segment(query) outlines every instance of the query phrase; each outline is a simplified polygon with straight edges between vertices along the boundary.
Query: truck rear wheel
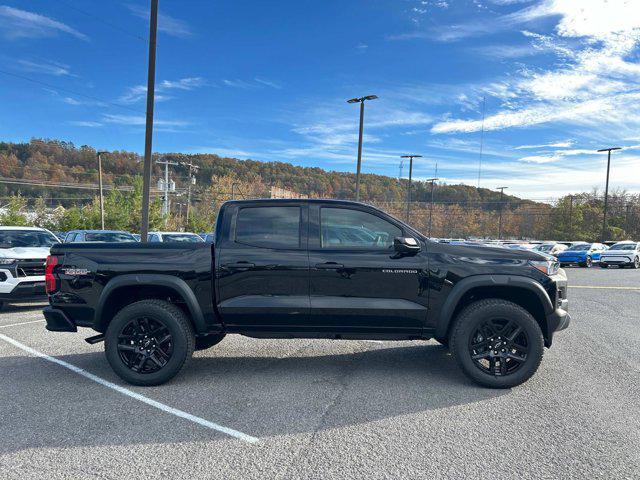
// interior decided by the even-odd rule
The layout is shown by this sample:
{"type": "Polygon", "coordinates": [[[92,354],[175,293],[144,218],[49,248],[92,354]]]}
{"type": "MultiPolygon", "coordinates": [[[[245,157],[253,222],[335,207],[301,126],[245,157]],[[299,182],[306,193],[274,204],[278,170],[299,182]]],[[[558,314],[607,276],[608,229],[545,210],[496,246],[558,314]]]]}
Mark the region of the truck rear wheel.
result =
{"type": "Polygon", "coordinates": [[[544,341],[540,326],[530,313],[515,303],[500,299],[488,299],[475,302],[464,309],[457,319],[450,337],[450,351],[465,374],[478,384],[492,388],[510,388],[521,384],[528,380],[537,370],[543,357],[544,341]]]}
{"type": "Polygon", "coordinates": [[[158,385],[167,382],[175,376],[191,356],[195,347],[195,336],[189,320],[180,308],[163,300],[150,299],[136,302],[119,311],[108,326],[105,336],[105,351],[107,359],[116,374],[128,383],[144,386],[158,385]]]}

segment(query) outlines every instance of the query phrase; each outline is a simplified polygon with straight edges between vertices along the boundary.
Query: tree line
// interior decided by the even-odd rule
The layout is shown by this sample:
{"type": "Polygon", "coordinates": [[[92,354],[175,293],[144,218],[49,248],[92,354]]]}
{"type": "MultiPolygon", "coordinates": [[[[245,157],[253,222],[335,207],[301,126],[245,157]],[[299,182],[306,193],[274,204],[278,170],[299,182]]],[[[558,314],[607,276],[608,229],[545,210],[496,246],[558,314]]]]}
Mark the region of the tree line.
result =
{"type": "MultiPolygon", "coordinates": [[[[413,181],[409,222],[425,234],[440,237],[497,237],[502,216],[502,237],[568,240],[599,240],[601,235],[604,196],[595,191],[566,196],[549,203],[536,202],[507,195],[501,199],[499,192],[465,185],[437,184],[434,189],[432,207],[430,186],[427,182],[413,181]]],[[[150,228],[204,232],[212,231],[220,203],[233,198],[262,198],[270,196],[270,186],[278,186],[306,197],[350,199],[354,197],[355,174],[296,166],[281,162],[262,162],[221,157],[211,154],[186,155],[178,152],[154,156],[180,164],[172,167],[172,178],[176,181],[178,194],[172,196],[172,208],[168,215],[163,215],[161,193],[155,192],[151,201],[150,228]],[[188,168],[183,163],[198,165],[188,221],[185,191],[188,184],[188,168]]],[[[59,231],[100,227],[100,206],[94,187],[97,182],[96,150],[88,146],[77,146],[66,142],[34,139],[28,143],[0,143],[0,225],[35,225],[59,231]],[[64,185],[83,185],[88,189],[65,188],[64,185]],[[49,186],[33,185],[46,182],[49,186]]],[[[105,228],[138,232],[141,217],[142,159],[135,152],[113,151],[103,155],[103,181],[110,189],[105,191],[105,228]]],[[[361,200],[379,207],[402,219],[406,218],[407,180],[365,173],[361,180],[361,200]]],[[[640,238],[640,196],[617,191],[610,194],[607,239],[640,238]]],[[[163,178],[162,166],[154,164],[153,179],[163,178]]]]}

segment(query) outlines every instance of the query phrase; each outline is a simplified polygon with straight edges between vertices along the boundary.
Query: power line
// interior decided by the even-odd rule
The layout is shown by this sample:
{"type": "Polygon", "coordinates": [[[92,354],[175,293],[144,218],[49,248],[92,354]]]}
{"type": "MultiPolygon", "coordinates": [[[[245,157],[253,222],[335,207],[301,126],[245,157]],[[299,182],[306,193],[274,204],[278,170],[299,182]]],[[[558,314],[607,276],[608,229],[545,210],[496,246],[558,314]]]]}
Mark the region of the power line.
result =
{"type": "Polygon", "coordinates": [[[91,13],[76,7],[67,2],[63,0],[56,0],[60,3],[65,5],[69,8],[86,16],[94,20],[104,24],[114,29],[144,42],[147,43],[147,38],[141,36],[133,33],[113,23],[107,21],[91,13]]]}
{"type": "Polygon", "coordinates": [[[16,73],[0,70],[0,73],[9,76],[17,78],[55,90],[59,92],[63,92],[96,101],[116,107],[128,110],[140,114],[140,111],[128,106],[105,100],[89,95],[81,93],[68,89],[30,78],[16,73]]]}

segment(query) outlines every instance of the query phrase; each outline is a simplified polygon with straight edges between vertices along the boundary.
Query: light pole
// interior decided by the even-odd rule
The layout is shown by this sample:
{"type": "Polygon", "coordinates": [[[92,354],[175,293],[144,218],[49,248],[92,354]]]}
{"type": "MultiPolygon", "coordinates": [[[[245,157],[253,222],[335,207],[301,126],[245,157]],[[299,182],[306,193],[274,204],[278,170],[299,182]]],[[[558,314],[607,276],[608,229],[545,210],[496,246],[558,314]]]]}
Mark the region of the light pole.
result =
{"type": "Polygon", "coordinates": [[[430,203],[429,216],[428,233],[428,237],[431,238],[432,226],[432,218],[434,199],[434,183],[439,179],[437,178],[432,178],[424,180],[431,183],[430,194],[430,203]]]}
{"type": "Polygon", "coordinates": [[[347,101],[347,103],[360,103],[360,112],[359,131],[358,152],[357,161],[356,184],[356,201],[359,201],[359,193],[360,181],[361,165],[363,134],[364,110],[364,105],[365,101],[369,100],[373,100],[379,98],[375,95],[370,95],[358,98],[353,98],[347,101]]]}
{"type": "Polygon", "coordinates": [[[502,217],[503,207],[504,189],[510,188],[505,186],[504,186],[502,187],[496,187],[496,189],[501,191],[500,201],[499,216],[499,228],[498,239],[500,240],[502,237],[502,217]]]}
{"type": "Polygon", "coordinates": [[[611,151],[617,150],[621,150],[621,147],[611,147],[613,148],[608,148],[597,150],[597,152],[608,152],[606,180],[605,193],[604,203],[603,222],[601,238],[603,242],[606,240],[607,220],[608,194],[609,181],[610,165],[611,155],[611,151]]]}
{"type": "Polygon", "coordinates": [[[99,176],[99,195],[100,203],[101,225],[101,229],[103,230],[105,229],[104,210],[103,181],[102,178],[102,166],[101,155],[109,152],[103,151],[98,151],[97,153],[99,176]]]}
{"type": "Polygon", "coordinates": [[[145,145],[143,176],[142,212],[141,231],[141,242],[147,242],[147,237],[149,225],[149,210],[150,194],[152,151],[153,123],[154,100],[155,86],[155,72],[158,16],[158,0],[151,0],[148,66],[147,100],[146,107],[146,122],[145,145]]]}
{"type": "Polygon", "coordinates": [[[409,180],[407,194],[406,217],[406,222],[409,223],[410,213],[411,192],[412,180],[412,164],[414,158],[422,158],[422,155],[402,155],[400,158],[402,159],[409,158],[410,162],[409,169],[409,180]]]}

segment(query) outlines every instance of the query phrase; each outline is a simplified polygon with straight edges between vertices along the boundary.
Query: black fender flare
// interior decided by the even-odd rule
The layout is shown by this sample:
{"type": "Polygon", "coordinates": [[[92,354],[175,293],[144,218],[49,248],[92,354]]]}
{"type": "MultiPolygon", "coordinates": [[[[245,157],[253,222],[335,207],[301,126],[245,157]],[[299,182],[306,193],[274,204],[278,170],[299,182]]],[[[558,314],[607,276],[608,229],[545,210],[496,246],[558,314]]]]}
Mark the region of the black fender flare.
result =
{"type": "Polygon", "coordinates": [[[449,326],[453,319],[453,315],[457,306],[464,295],[472,289],[480,287],[511,287],[525,289],[534,293],[540,301],[546,315],[551,314],[554,310],[553,303],[541,283],[530,277],[515,275],[493,275],[487,274],[467,277],[455,284],[442,306],[436,325],[435,338],[446,338],[449,326]]]}
{"type": "Polygon", "coordinates": [[[160,286],[170,288],[176,291],[184,300],[189,311],[196,333],[200,333],[206,331],[206,325],[202,310],[193,291],[183,279],[171,275],[159,274],[126,274],[115,277],[110,280],[102,291],[95,312],[94,325],[101,325],[102,319],[102,313],[106,304],[114,290],[123,287],[132,287],[145,285],[150,286],[160,286]]]}

